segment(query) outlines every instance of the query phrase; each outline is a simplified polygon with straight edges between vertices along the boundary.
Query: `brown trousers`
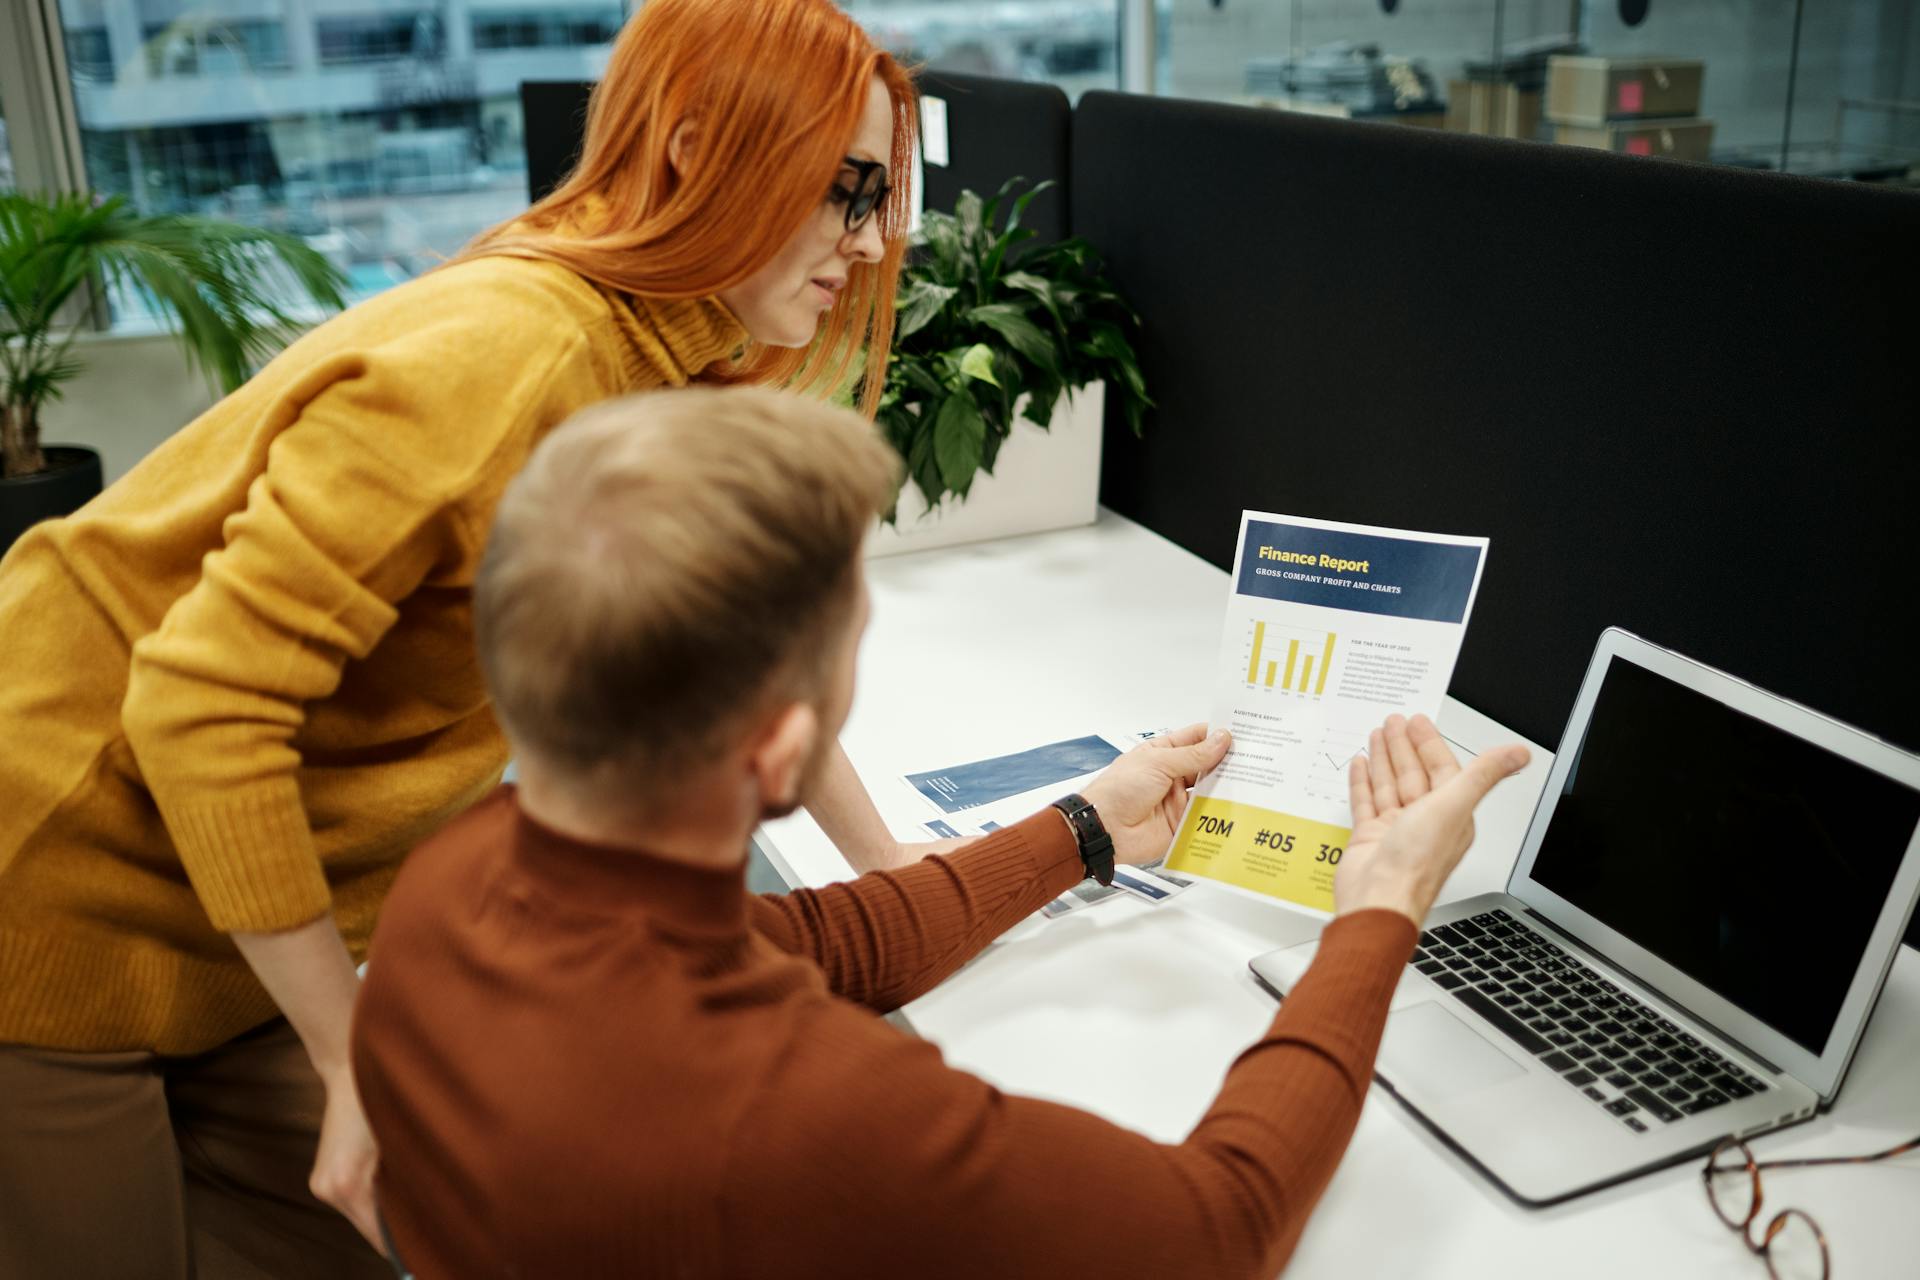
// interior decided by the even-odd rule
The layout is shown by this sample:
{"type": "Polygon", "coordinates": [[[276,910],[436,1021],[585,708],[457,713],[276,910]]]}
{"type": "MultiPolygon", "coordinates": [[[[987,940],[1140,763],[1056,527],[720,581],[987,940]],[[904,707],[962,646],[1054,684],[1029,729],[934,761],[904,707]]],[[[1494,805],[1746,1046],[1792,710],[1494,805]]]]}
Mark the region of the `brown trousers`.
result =
{"type": "Polygon", "coordinates": [[[195,1058],[169,1058],[143,1052],[77,1053],[0,1044],[0,1276],[25,1280],[191,1280],[393,1279],[394,1272],[347,1220],[312,1197],[307,1185],[324,1108],[324,1089],[291,1027],[281,1019],[195,1058]]]}

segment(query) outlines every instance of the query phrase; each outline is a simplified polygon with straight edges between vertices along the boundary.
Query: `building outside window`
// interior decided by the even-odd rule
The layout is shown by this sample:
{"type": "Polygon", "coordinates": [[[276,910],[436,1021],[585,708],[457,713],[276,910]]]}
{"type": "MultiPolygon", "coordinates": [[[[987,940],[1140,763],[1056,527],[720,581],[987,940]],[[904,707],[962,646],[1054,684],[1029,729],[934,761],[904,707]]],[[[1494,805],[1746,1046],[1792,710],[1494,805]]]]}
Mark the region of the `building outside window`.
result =
{"type": "Polygon", "coordinates": [[[75,78],[98,83],[112,82],[113,72],[108,34],[104,27],[85,27],[67,31],[65,41],[67,59],[70,71],[75,78]]]}
{"type": "MultiPolygon", "coordinates": [[[[124,195],[141,210],[207,213],[287,230],[305,237],[347,271],[356,299],[410,278],[458,250],[474,233],[526,207],[526,175],[518,93],[521,80],[597,80],[626,11],[622,5],[565,0],[515,0],[509,8],[455,0],[212,0],[189,7],[180,0],[60,0],[88,185],[96,191],[124,195]]],[[[116,298],[115,325],[139,326],[145,321],[135,300],[116,298]]]]}
{"type": "Polygon", "coordinates": [[[408,58],[414,54],[417,39],[423,54],[429,54],[442,38],[436,11],[401,11],[391,13],[320,18],[316,24],[319,62],[325,67],[408,58]]]}
{"type": "Polygon", "coordinates": [[[1075,99],[1087,89],[1119,89],[1120,0],[843,0],[844,6],[882,46],[912,61],[934,69],[1055,83],[1075,99]]]}
{"type": "Polygon", "coordinates": [[[478,10],[474,16],[474,47],[480,50],[558,48],[611,43],[624,19],[618,6],[564,10],[478,10]]]}
{"type": "MultiPolygon", "coordinates": [[[[60,0],[88,183],[95,191],[122,194],[143,211],[196,211],[282,228],[304,236],[346,269],[358,298],[427,270],[481,229],[525,207],[525,160],[518,94],[521,80],[597,79],[629,6],[586,0],[208,0],[60,0]]],[[[935,67],[1052,81],[1074,95],[1090,87],[1118,88],[1118,0],[855,0],[848,8],[888,48],[935,67]]],[[[116,298],[116,324],[139,324],[137,303],[116,298]]]]}
{"type": "MultiPolygon", "coordinates": [[[[274,71],[290,69],[283,25],[277,21],[249,20],[202,20],[183,17],[171,23],[146,25],[143,30],[149,78],[237,75],[255,71],[274,71]]],[[[93,79],[111,81],[112,67],[105,31],[100,31],[95,64],[104,67],[105,73],[93,79]]],[[[76,79],[83,78],[79,65],[75,62],[73,36],[68,34],[68,59],[76,79]]]]}

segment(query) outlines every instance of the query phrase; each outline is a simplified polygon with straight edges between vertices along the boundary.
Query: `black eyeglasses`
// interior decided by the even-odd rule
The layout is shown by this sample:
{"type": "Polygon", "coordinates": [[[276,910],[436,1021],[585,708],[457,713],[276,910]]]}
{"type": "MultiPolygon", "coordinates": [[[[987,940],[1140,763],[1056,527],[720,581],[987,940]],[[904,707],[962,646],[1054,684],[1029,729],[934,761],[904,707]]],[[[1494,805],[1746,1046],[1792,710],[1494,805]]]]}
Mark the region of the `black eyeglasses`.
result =
{"type": "Polygon", "coordinates": [[[1828,1280],[1831,1273],[1827,1240],[1822,1230],[1806,1212],[1793,1208],[1782,1210],[1767,1221],[1757,1241],[1752,1230],[1761,1215],[1763,1197],[1760,1174],[1762,1170],[1840,1164],[1862,1164],[1887,1159],[1920,1148],[1919,1138],[1871,1155],[1781,1160],[1759,1162],[1743,1141],[1729,1137],[1715,1147],[1702,1173],[1708,1196],[1716,1215],[1731,1229],[1740,1234],[1750,1250],[1764,1259],[1773,1280],[1828,1280]]]}
{"type": "Polygon", "coordinates": [[[878,161],[863,161],[847,156],[843,161],[843,166],[854,171],[857,176],[852,187],[843,186],[837,181],[831,186],[828,197],[831,202],[844,206],[845,231],[852,233],[859,231],[879,206],[885,202],[892,189],[888,182],[886,164],[878,161]]]}

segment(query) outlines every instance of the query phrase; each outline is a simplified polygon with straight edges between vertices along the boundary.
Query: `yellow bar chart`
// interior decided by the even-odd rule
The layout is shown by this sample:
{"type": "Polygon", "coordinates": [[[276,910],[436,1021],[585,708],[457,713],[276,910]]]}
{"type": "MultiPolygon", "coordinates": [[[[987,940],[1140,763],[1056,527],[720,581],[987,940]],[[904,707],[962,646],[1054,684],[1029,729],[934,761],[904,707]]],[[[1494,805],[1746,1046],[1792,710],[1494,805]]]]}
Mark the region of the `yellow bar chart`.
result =
{"type": "Polygon", "coordinates": [[[1267,625],[1264,621],[1255,621],[1253,628],[1246,680],[1249,685],[1261,684],[1266,688],[1318,697],[1324,695],[1337,641],[1337,633],[1325,633],[1320,653],[1302,655],[1303,642],[1311,647],[1319,642],[1319,632],[1309,639],[1288,636],[1284,664],[1278,659],[1267,659],[1262,680],[1261,661],[1266,651],[1267,625]]]}

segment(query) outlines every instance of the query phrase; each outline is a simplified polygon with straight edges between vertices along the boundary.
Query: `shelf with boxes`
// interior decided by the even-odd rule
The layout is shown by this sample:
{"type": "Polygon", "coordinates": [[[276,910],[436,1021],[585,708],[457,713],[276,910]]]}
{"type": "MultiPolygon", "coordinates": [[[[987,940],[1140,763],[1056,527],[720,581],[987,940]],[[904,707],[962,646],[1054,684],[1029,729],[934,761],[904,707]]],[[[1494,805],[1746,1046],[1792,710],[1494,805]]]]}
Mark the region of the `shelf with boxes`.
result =
{"type": "Polygon", "coordinates": [[[1534,139],[1539,136],[1542,117],[1542,100],[1549,59],[1555,54],[1581,51],[1581,45],[1569,35],[1555,35],[1505,46],[1494,60],[1467,60],[1463,78],[1449,81],[1446,126],[1449,131],[1507,138],[1534,139]]]}
{"type": "Polygon", "coordinates": [[[1697,59],[1649,57],[1620,58],[1561,55],[1549,59],[1544,113],[1554,127],[1554,141],[1638,155],[1652,155],[1699,162],[1708,160],[1715,124],[1699,115],[1705,63],[1697,59]]]}

